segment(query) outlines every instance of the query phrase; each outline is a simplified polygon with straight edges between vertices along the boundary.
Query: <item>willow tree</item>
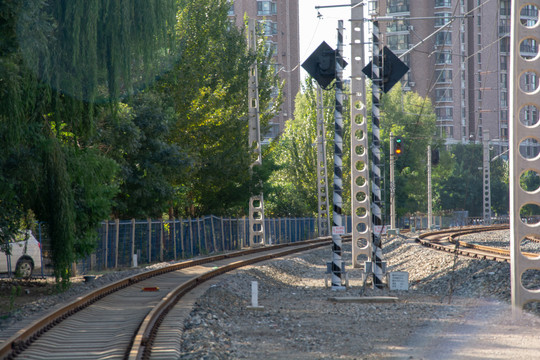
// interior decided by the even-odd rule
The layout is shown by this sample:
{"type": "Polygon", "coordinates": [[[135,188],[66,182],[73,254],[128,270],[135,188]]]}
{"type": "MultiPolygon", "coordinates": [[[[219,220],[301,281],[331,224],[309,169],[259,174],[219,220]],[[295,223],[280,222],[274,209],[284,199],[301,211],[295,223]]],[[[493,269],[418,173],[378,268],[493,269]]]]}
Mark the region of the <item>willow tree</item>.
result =
{"type": "Polygon", "coordinates": [[[105,107],[114,112],[116,101],[150,82],[173,60],[169,57],[176,52],[169,47],[171,28],[175,23],[176,4],[175,0],[27,0],[0,2],[1,25],[0,30],[0,152],[0,218],[2,229],[0,242],[5,243],[19,226],[25,214],[34,213],[38,220],[45,221],[50,235],[55,276],[67,283],[69,279],[71,262],[91,249],[92,234],[98,221],[107,216],[115,189],[114,176],[116,169],[114,162],[104,157],[93,141],[99,109],[105,107]]]}

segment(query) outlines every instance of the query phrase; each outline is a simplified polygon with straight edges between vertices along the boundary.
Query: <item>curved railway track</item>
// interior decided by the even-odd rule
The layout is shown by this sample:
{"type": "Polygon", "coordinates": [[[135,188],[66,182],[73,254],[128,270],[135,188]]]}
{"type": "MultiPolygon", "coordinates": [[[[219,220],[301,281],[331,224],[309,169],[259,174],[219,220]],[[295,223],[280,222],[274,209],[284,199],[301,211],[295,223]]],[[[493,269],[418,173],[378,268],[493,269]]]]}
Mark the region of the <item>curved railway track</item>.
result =
{"type": "MultiPolygon", "coordinates": [[[[469,243],[464,241],[458,240],[458,237],[470,234],[489,231],[506,230],[510,229],[508,225],[495,225],[491,226],[472,227],[457,230],[453,229],[430,232],[423,234],[416,238],[416,241],[425,246],[431,247],[438,250],[454,253],[465,256],[481,259],[495,260],[501,262],[510,262],[510,250],[506,249],[469,243]]],[[[538,257],[538,254],[524,252],[524,256],[534,257],[538,257]]],[[[539,237],[527,237],[528,240],[540,242],[539,237]]]]}
{"type": "Polygon", "coordinates": [[[330,238],[321,238],[292,244],[284,244],[247,250],[178,263],[163,268],[142,273],[116,282],[81,297],[61,308],[52,312],[19,331],[0,346],[0,359],[22,358],[29,359],[150,359],[153,344],[159,329],[167,314],[177,304],[181,297],[200,284],[213,277],[243,266],[331,244],[330,238]]]}

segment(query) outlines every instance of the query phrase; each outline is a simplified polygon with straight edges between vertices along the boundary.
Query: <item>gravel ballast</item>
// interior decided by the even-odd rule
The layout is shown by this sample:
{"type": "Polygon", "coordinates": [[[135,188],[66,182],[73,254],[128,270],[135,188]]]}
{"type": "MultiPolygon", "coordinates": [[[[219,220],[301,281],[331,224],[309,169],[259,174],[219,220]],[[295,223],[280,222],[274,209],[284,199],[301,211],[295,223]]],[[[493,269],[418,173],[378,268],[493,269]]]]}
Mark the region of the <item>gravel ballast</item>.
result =
{"type": "MultiPolygon", "coordinates": [[[[459,257],[417,245],[412,238],[406,239],[396,237],[383,243],[384,260],[388,262],[388,271],[406,271],[409,275],[409,291],[373,290],[370,285],[363,289],[359,270],[350,269],[351,259],[350,244],[345,244],[343,257],[349,269],[351,287],[345,291],[334,291],[324,286],[325,263],[332,257],[330,248],[321,249],[272,261],[256,267],[245,268],[223,276],[200,297],[187,321],[181,341],[181,359],[528,359],[537,358],[540,353],[540,317],[526,312],[519,322],[513,321],[510,303],[510,264],[459,257]],[[330,301],[336,297],[398,297],[397,303],[355,303],[330,301]],[[265,309],[257,311],[248,310],[251,300],[251,281],[257,281],[259,286],[259,304],[265,309]]],[[[467,241],[474,240],[481,243],[486,235],[468,235],[467,241]]],[[[500,239],[502,231],[487,234],[500,239]]],[[[509,238],[507,230],[503,237],[509,238]]]]}

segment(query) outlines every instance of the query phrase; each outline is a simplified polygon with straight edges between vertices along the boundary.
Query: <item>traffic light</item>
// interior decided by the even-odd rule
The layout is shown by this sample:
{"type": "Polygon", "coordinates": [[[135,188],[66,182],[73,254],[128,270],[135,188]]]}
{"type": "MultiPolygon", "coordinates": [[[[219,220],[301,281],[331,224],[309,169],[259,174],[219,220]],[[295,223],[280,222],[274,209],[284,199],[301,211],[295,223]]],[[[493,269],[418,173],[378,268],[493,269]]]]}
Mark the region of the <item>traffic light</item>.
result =
{"type": "Polygon", "coordinates": [[[439,149],[432,149],[431,152],[431,162],[433,166],[435,166],[439,164],[440,158],[439,153],[439,149]]]}
{"type": "Polygon", "coordinates": [[[401,155],[403,150],[402,149],[402,138],[400,137],[395,137],[394,140],[394,154],[397,155],[401,155]]]}

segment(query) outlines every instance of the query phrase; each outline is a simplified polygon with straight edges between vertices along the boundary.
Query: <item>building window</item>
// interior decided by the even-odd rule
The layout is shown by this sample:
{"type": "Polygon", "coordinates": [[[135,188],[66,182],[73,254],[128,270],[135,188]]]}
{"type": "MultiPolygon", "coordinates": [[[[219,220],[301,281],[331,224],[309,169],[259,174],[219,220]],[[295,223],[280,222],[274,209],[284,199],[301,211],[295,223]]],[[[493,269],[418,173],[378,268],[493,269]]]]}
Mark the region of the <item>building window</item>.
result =
{"type": "Polygon", "coordinates": [[[452,14],[447,12],[442,12],[444,13],[435,13],[435,18],[436,16],[435,23],[435,27],[439,27],[444,25],[451,21],[452,14]]]}
{"type": "Polygon", "coordinates": [[[451,52],[447,51],[443,51],[445,52],[438,52],[436,55],[436,63],[437,65],[446,64],[451,64],[452,62],[452,56],[451,52]]]}
{"type": "Polygon", "coordinates": [[[510,0],[506,1],[507,0],[504,0],[500,1],[500,15],[507,16],[508,16],[511,14],[510,7],[510,0]]]}
{"type": "Polygon", "coordinates": [[[444,70],[435,70],[435,74],[436,82],[439,83],[451,83],[452,79],[452,70],[450,69],[446,69],[444,70]]]}
{"type": "Polygon", "coordinates": [[[500,56],[500,62],[501,70],[506,71],[508,70],[508,56],[500,56]]]}
{"type": "Polygon", "coordinates": [[[272,55],[273,57],[276,53],[277,55],[277,43],[272,41],[266,41],[267,53],[268,55],[272,55]]]}
{"type": "Polygon", "coordinates": [[[234,10],[234,4],[235,3],[231,2],[228,4],[230,5],[228,13],[228,16],[233,16],[235,15],[234,10]]]}
{"type": "Polygon", "coordinates": [[[437,120],[442,121],[452,120],[453,116],[453,108],[451,107],[439,107],[435,109],[436,117],[437,115],[437,120]]]}
{"type": "Polygon", "coordinates": [[[536,40],[528,38],[525,38],[520,44],[520,54],[523,58],[528,60],[534,58],[538,53],[538,48],[536,40]]]}
{"type": "Polygon", "coordinates": [[[539,118],[538,117],[538,109],[533,105],[525,105],[520,111],[520,122],[527,126],[532,126],[536,124],[539,118]]]}
{"type": "Polygon", "coordinates": [[[408,49],[409,41],[409,36],[408,34],[404,34],[402,35],[389,35],[387,36],[387,40],[388,48],[391,50],[404,50],[408,49]]]}
{"type": "Polygon", "coordinates": [[[437,102],[449,102],[453,101],[453,93],[451,88],[442,88],[440,89],[436,89],[435,92],[435,98],[437,102]]]}
{"type": "Polygon", "coordinates": [[[387,12],[390,13],[396,13],[409,12],[409,0],[390,0],[388,1],[387,12]]]}
{"type": "Polygon", "coordinates": [[[410,23],[409,20],[398,20],[390,23],[387,27],[387,31],[390,32],[408,31],[410,23]]]}
{"type": "Polygon", "coordinates": [[[501,39],[499,43],[501,53],[509,53],[510,51],[510,39],[509,37],[505,37],[501,39]]]}
{"type": "Polygon", "coordinates": [[[276,7],[276,3],[271,1],[258,1],[257,3],[258,11],[258,15],[261,16],[276,15],[277,11],[276,7]]]}
{"type": "Polygon", "coordinates": [[[520,20],[521,24],[527,27],[533,27],[538,21],[538,9],[536,6],[532,5],[526,5],[521,9],[520,14],[520,20]]]}
{"type": "Polygon", "coordinates": [[[262,20],[260,22],[264,36],[272,36],[277,34],[277,22],[276,22],[269,20],[262,20]]]}
{"type": "Polygon", "coordinates": [[[435,0],[435,7],[451,7],[451,0],[435,0]]]}
{"type": "Polygon", "coordinates": [[[500,94],[500,106],[503,107],[503,108],[508,106],[508,93],[506,91],[502,91],[500,94]]]}
{"type": "Polygon", "coordinates": [[[501,73],[500,76],[500,84],[501,88],[506,89],[508,89],[508,74],[506,73],[501,73]]]}
{"type": "Polygon", "coordinates": [[[451,32],[447,31],[442,31],[436,34],[435,44],[436,46],[440,46],[451,45],[452,43],[452,39],[451,32]]]}

